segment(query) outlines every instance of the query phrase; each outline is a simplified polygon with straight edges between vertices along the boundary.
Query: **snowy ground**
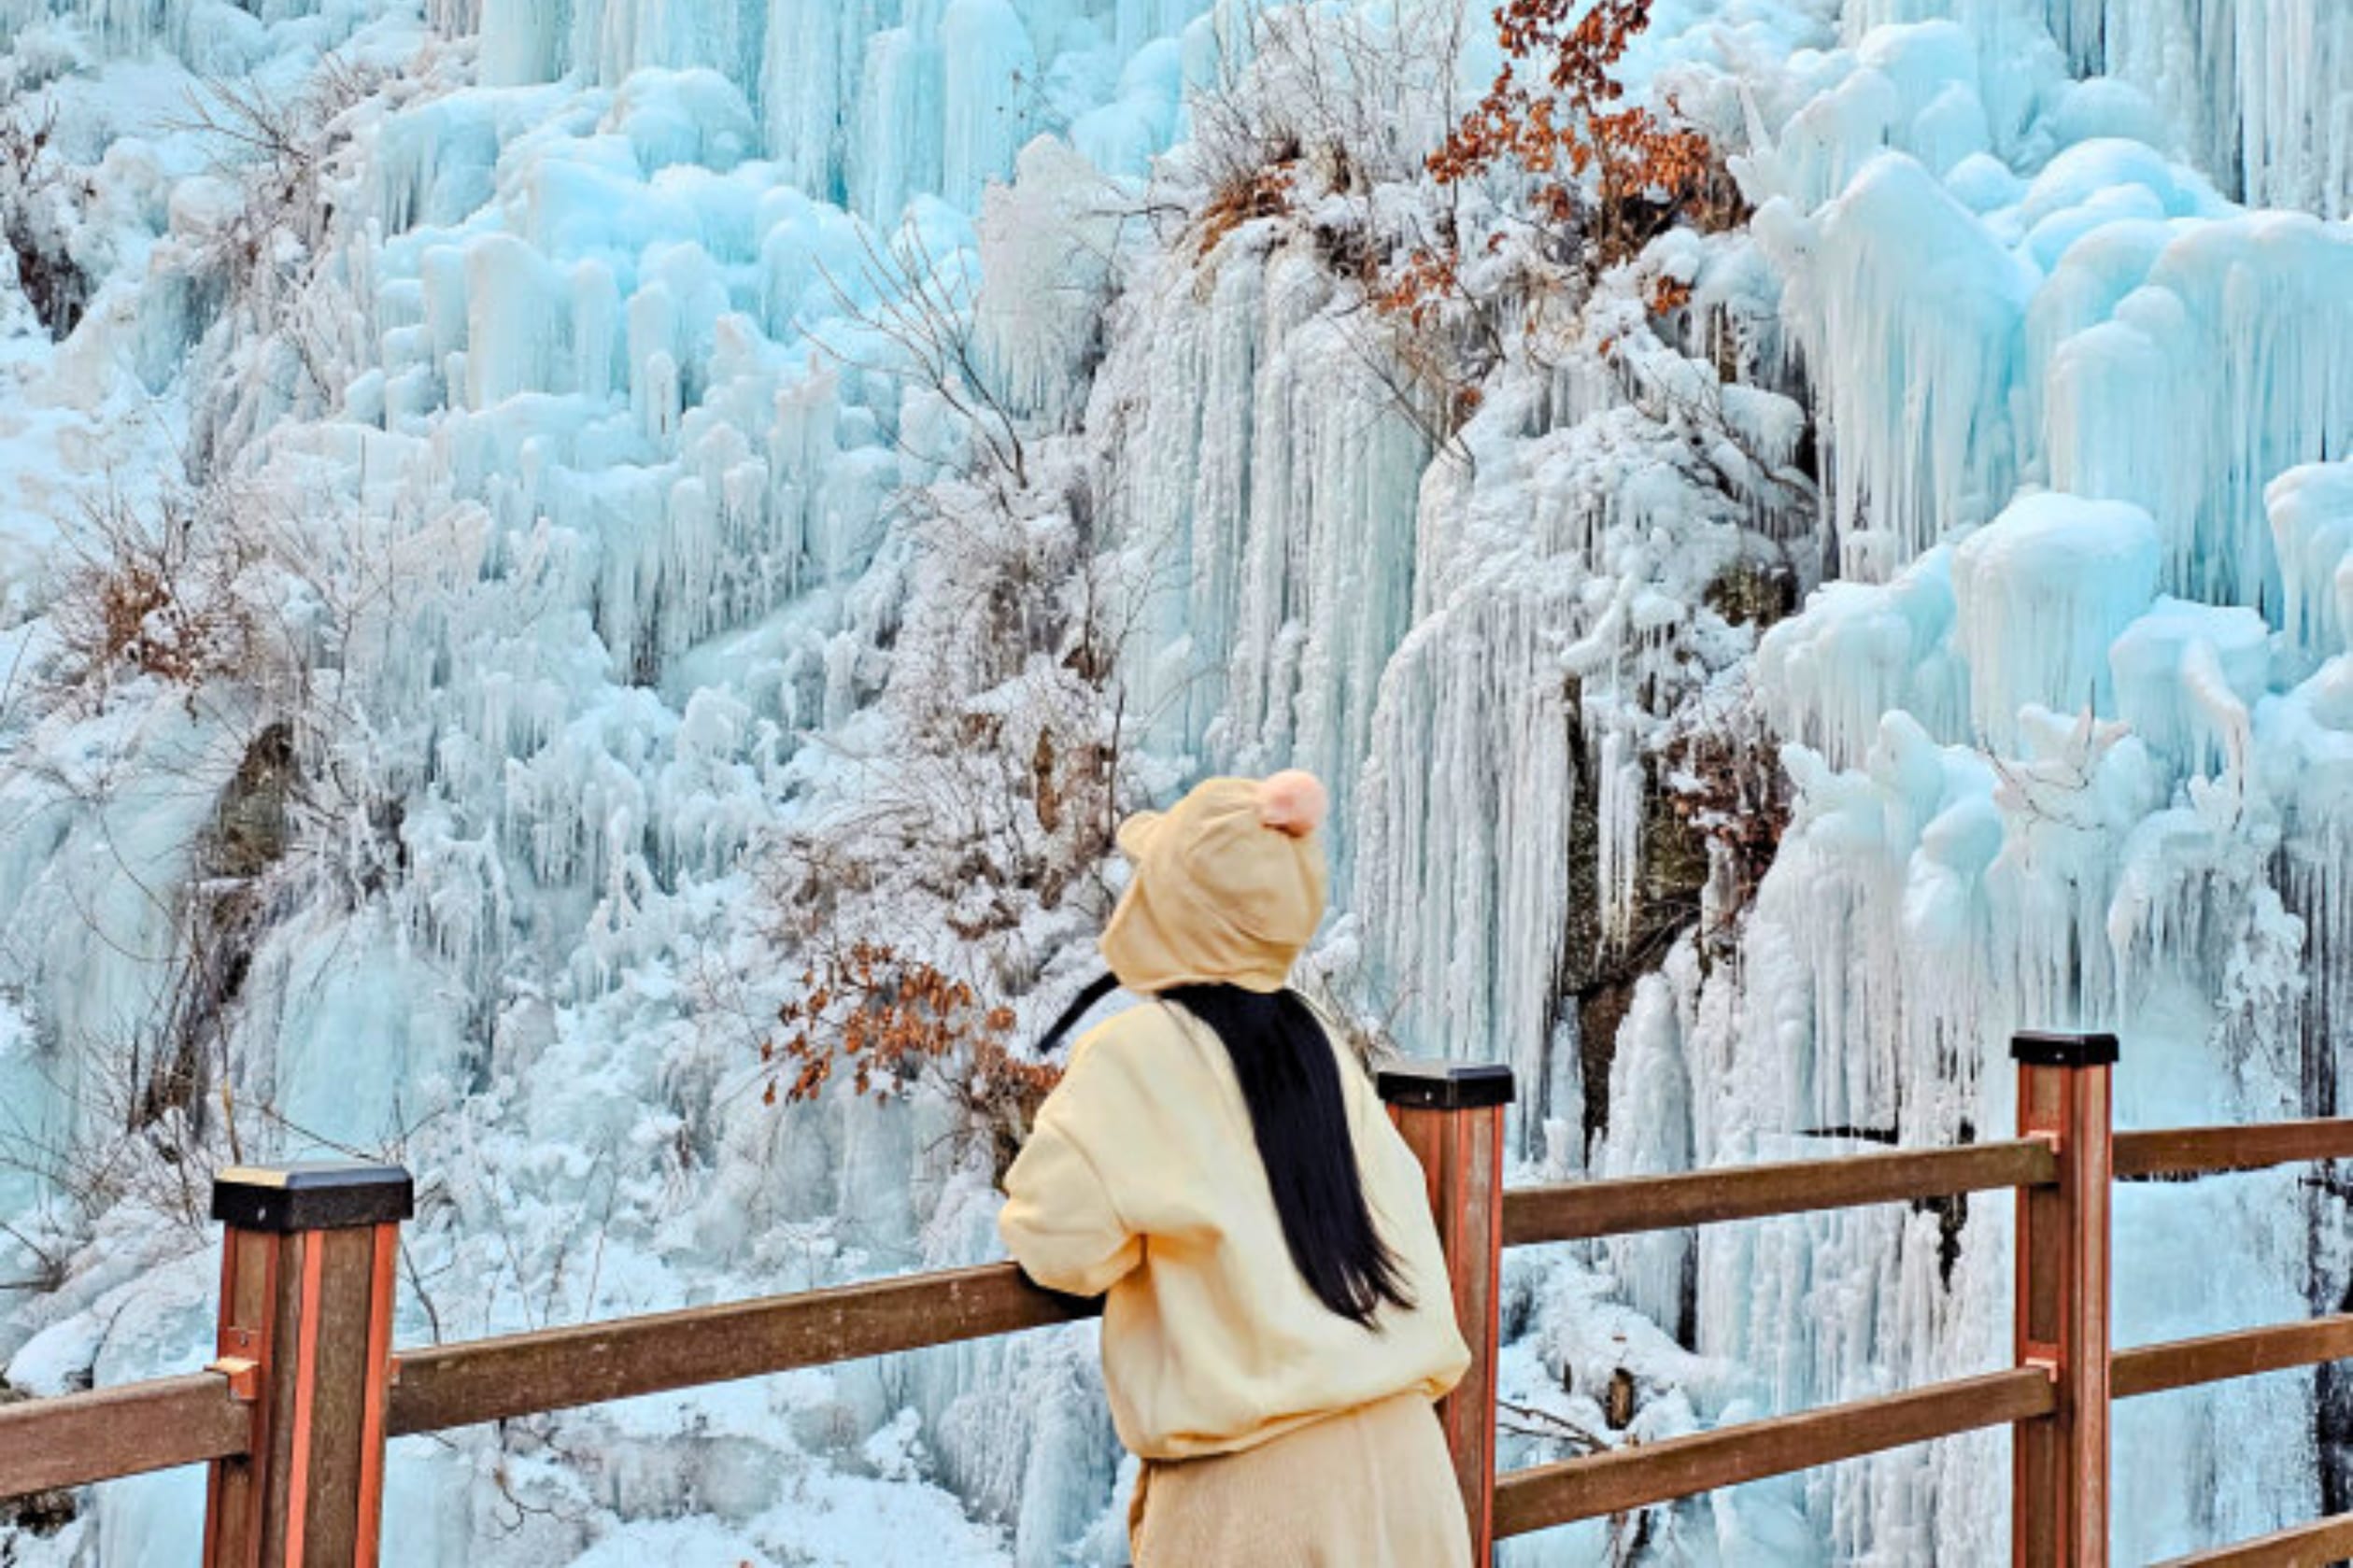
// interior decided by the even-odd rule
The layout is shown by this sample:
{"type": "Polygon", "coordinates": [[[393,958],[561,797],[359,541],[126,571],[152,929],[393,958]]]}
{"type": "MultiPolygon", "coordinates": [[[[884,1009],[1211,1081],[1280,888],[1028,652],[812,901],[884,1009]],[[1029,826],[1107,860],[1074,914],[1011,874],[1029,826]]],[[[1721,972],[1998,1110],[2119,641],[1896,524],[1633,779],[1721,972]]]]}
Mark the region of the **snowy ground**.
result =
{"type": "MultiPolygon", "coordinates": [[[[49,132],[0,181],[0,1362],[36,1393],[186,1368],[205,1354],[213,1266],[187,1174],[226,1157],[356,1151],[419,1172],[399,1336],[454,1339],[988,1257],[988,1165],[940,1098],[768,1107],[759,1042],[810,954],[863,938],[900,945],[1044,1019],[1078,983],[1118,869],[1099,859],[1101,821],[1212,769],[1316,768],[1340,805],[1340,904],[1316,970],[1414,1051],[1508,1060],[1521,1072],[1520,1175],[1634,1172],[2003,1132],[2012,1026],[2109,1024],[2127,1040],[2119,1112],[2132,1125],[2334,1113],[2353,1028],[2353,11],[2317,0],[1662,0],[1628,74],[1733,148],[1751,222],[1664,238],[1583,299],[1527,299],[1457,429],[1399,375],[1349,258],[1425,233],[1442,205],[1419,159],[1495,65],[1481,7],[1400,0],[1262,11],[1239,0],[0,0],[0,122],[49,132]],[[1758,801],[1785,775],[1793,815],[1761,881],[1674,811],[1727,737],[1758,801]],[[129,557],[170,582],[93,665],[92,562],[129,557]],[[1278,141],[1298,146],[1282,203],[1205,219],[1278,141]]],[[[399,1444],[387,1561],[421,1564],[1120,1562],[1121,1476],[1083,1329],[399,1444]]],[[[1616,1442],[1986,1368],[2006,1354],[2006,1222],[1988,1204],[1961,1214],[1869,1212],[1512,1259],[1510,1462],[1557,1455],[1561,1421],[1616,1442]]],[[[1516,1544],[1513,1563],[1971,1563],[2000,1559],[1999,1454],[1970,1439],[1516,1544]]],[[[2127,1190],[2119,1200],[2121,1343],[2336,1309],[2349,1286],[2338,1188],[2282,1174],[2127,1190]]],[[[2146,1560],[2341,1507],[2314,1456],[2353,1439],[2344,1395],[2300,1376],[2127,1406],[2117,1553],[2146,1560]]],[[[177,1475],[100,1489],[60,1534],[0,1534],[0,1561],[184,1562],[199,1482],[177,1475]]]]}

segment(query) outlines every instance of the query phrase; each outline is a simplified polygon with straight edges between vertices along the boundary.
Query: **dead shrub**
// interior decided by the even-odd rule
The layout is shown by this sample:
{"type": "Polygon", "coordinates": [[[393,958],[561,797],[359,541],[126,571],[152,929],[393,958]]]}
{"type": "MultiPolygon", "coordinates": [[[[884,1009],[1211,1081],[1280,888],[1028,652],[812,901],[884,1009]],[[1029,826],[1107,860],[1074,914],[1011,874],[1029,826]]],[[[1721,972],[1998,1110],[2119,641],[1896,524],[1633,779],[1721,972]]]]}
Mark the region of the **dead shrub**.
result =
{"type": "Polygon", "coordinates": [[[924,1084],[957,1107],[960,1132],[986,1145],[999,1179],[1017,1153],[1043,1100],[1062,1076],[1060,1067],[1019,1059],[1011,1052],[1012,1009],[985,1003],[970,984],[887,945],[861,941],[821,958],[802,973],[798,992],[777,1010],[783,1035],[761,1043],[761,1059],[773,1071],[762,1095],[768,1104],[814,1102],[839,1074],[856,1095],[889,1099],[924,1084]]]}
{"type": "MultiPolygon", "coordinates": [[[[1623,103],[1625,89],[1613,74],[1628,48],[1651,24],[1653,0],[1507,0],[1495,11],[1505,60],[1485,96],[1458,120],[1426,165],[1440,186],[1457,186],[1504,173],[1520,178],[1515,221],[1534,224],[1545,252],[1578,262],[1589,279],[1634,258],[1658,234],[1682,225],[1712,233],[1744,222],[1749,212],[1720,150],[1705,134],[1678,120],[1671,101],[1666,114],[1623,103]]],[[[1425,326],[1461,288],[1465,263],[1459,234],[1410,252],[1375,302],[1383,312],[1425,326]]],[[[1504,247],[1508,231],[1498,228],[1483,241],[1489,255],[1504,247]]]]}
{"type": "Polygon", "coordinates": [[[148,513],[115,496],[86,507],[72,563],[50,608],[63,654],[61,685],[101,701],[117,681],[145,676],[192,691],[219,679],[259,679],[280,660],[263,631],[260,574],[270,551],[255,530],[237,526],[233,503],[223,492],[167,488],[148,513]]]}
{"type": "Polygon", "coordinates": [[[262,289],[264,277],[307,277],[333,216],[333,204],[325,199],[325,178],[332,157],[350,139],[344,115],[383,85],[383,72],[330,55],[322,61],[300,92],[283,98],[248,81],[208,77],[188,95],[188,111],[169,122],[171,129],[191,133],[214,149],[214,172],[238,186],[243,201],[229,220],[212,236],[206,257],[208,269],[226,280],[234,296],[247,299],[262,289]]]}
{"type": "Polygon", "coordinates": [[[1194,244],[1196,259],[1207,259],[1233,232],[1254,220],[1283,216],[1291,210],[1295,162],[1284,161],[1226,179],[1212,191],[1195,219],[1194,244]]]}

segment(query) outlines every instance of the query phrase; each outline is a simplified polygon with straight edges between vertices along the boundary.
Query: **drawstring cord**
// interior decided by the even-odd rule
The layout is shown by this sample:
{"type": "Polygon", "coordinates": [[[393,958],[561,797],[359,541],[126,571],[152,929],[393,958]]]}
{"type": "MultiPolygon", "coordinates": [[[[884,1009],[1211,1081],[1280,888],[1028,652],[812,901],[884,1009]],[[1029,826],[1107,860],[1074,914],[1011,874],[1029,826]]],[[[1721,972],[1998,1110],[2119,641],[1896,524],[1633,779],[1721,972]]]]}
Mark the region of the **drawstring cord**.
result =
{"type": "Polygon", "coordinates": [[[1034,1049],[1036,1056],[1042,1058],[1057,1048],[1062,1039],[1098,1002],[1119,986],[1114,973],[1107,971],[1089,981],[1039,1039],[1034,1049]]]}

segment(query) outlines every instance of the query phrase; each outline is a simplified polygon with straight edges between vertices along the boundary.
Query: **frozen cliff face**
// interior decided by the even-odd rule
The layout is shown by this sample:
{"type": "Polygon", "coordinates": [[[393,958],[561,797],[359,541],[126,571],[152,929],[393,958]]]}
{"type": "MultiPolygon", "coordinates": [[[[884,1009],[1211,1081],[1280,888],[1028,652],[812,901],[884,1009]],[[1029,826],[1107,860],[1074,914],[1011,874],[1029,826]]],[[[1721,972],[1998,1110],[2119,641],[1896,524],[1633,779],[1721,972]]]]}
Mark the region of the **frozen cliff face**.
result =
{"type": "Polygon", "coordinates": [[[1140,307],[1143,318],[1105,369],[1093,425],[1105,434],[1104,527],[1135,601],[1134,699],[1148,745],[1175,756],[1193,755],[1222,770],[1267,772],[1287,758],[1332,779],[1336,812],[1345,817],[1368,745],[1381,674],[1410,620],[1413,588],[1415,500],[1430,444],[1336,311],[1334,281],[1304,247],[1248,232],[1230,240],[1197,272],[1172,259],[1140,307]]]}
{"type": "MultiPolygon", "coordinates": [[[[2299,209],[2338,219],[2353,212],[2353,18],[2325,0],[1858,0],[1845,8],[1845,25],[1851,39],[1882,23],[1951,18],[1965,23],[1992,58],[2062,52],[2075,75],[2103,78],[2062,112],[2062,120],[2120,119],[2131,135],[2182,155],[2252,205],[2299,209]]],[[[2007,93],[1986,100],[1998,116],[2007,93]]]]}
{"type": "MultiPolygon", "coordinates": [[[[1825,118],[1756,160],[1762,237],[1791,281],[1786,300],[1822,399],[1842,558],[1851,575],[1766,637],[1758,664],[1765,705],[1790,738],[1799,810],[1751,920],[1720,1094],[1696,1098],[1700,1147],[1770,1154],[1807,1128],[1870,1128],[1912,1142],[1998,1134],[2010,1115],[2006,1033],[2037,1020],[2112,1025],[2133,1045],[2118,1081],[2128,1124],[2271,1118],[2333,1105],[2347,1034],[2341,1008],[2342,714],[2335,471],[2302,465],[2341,450],[2353,401],[2305,332],[2348,305],[2346,230],[2306,214],[2241,213],[2182,166],[2107,131],[2078,140],[2088,88],[2046,78],[2034,111],[2006,133],[1983,44],[1995,27],[2032,40],[2039,20],[2012,6],[1922,7],[1963,21],[1857,35],[1853,75],[1826,96],[1881,109],[1825,118]],[[1983,145],[1935,148],[1924,120],[1952,121],[1955,97],[1985,105],[1983,145]],[[1871,154],[1853,131],[1877,122],[1899,151],[1871,154]]],[[[1702,1349],[1779,1365],[1790,1396],[1860,1391],[1855,1367],[1958,1370],[1999,1352],[2003,1214],[1974,1204],[1956,1259],[1940,1229],[1919,1221],[1839,1260],[1864,1219],[1810,1226],[1811,1255],[1769,1264],[1751,1239],[1706,1237],[1696,1256],[1702,1349]],[[1811,1283],[1792,1300],[1714,1286],[1803,1268],[1811,1283]]],[[[2289,1200],[2287,1179],[2127,1194],[2119,1208],[2119,1336],[2125,1342],[2335,1307],[2341,1266],[2298,1238],[2336,1222],[2334,1195],[2289,1200]],[[2161,1277],[2178,1225],[2192,1225],[2231,1285],[2192,1301],[2161,1277]]],[[[2119,1509],[2119,1550],[2147,1557],[2247,1532],[2262,1511],[2247,1499],[2292,1476],[2305,1507],[2324,1504],[2311,1443],[2337,1441],[2308,1384],[2278,1378],[2125,1410],[2132,1431],[2208,1481],[2205,1491],[2119,1509]]],[[[1964,1486],[1861,1466],[1828,1488],[1827,1505],[1876,1541],[1897,1527],[1940,1560],[1971,1561],[1994,1539],[1964,1486]]],[[[2169,7],[2139,7],[2105,33],[2112,63],[2131,29],[2169,7]]],[[[2293,172],[2218,168],[2258,193],[2293,172]]],[[[2029,41],[2013,57],[2045,69],[2055,53],[2029,41]]],[[[2057,39],[2081,61],[2091,33],[2057,39]]]]}
{"type": "MultiPolygon", "coordinates": [[[[773,844],[827,812],[884,815],[873,769],[1001,811],[1006,777],[944,779],[909,768],[909,727],[999,694],[1024,780],[1052,735],[1077,778],[1094,742],[1056,669],[1062,613],[1024,607],[1041,645],[1002,669],[953,644],[975,558],[1067,580],[1079,537],[1056,498],[1067,462],[1035,458],[1040,495],[984,539],[927,487],[965,471],[985,438],[925,375],[892,302],[928,300],[924,327],[967,332],[1022,419],[1081,397],[1116,236],[1101,216],[1131,199],[1080,153],[1046,146],[984,202],[1035,130],[1091,115],[1108,164],[1133,172],[1173,134],[1176,7],[1124,6],[1099,15],[957,4],[835,40],[844,59],[904,58],[825,113],[882,122],[891,136],[780,130],[761,78],[767,7],[674,15],[505,7],[299,14],[39,7],[0,24],[0,70],[57,106],[54,152],[94,194],[66,206],[93,301],[81,327],[52,347],[7,275],[9,490],[4,520],[7,1032],[0,1057],[16,1148],[99,1149],[127,1122],[145,1144],[248,1158],[341,1149],[404,1158],[426,1178],[400,1335],[446,1339],[989,1256],[986,1193],[943,1107],[762,1106],[758,1046],[789,978],[771,939],[773,844]],[[225,604],[254,613],[254,659],[181,693],[135,656],[110,690],[58,696],[77,657],[60,614],[78,497],[114,494],[138,518],[185,489],[190,550],[250,561],[225,604]],[[840,206],[849,171],[796,184],[786,162],[856,145],[875,221],[840,206]],[[217,130],[126,120],[126,103],[186,95],[217,130]],[[228,826],[268,798],[274,826],[233,855],[228,826]],[[930,708],[891,697],[932,670],[956,671],[930,708]],[[304,138],[249,158],[236,134],[283,125],[304,138]],[[249,106],[204,84],[212,70],[253,82],[249,106]],[[1041,313],[1022,290],[1068,288],[1068,314],[1041,313]],[[219,975],[195,962],[216,940],[239,952],[219,975]]],[[[618,1551],[727,1550],[766,1561],[1054,1562],[1106,1513],[1115,1456],[1084,1338],[1017,1342],[546,1421],[518,1448],[487,1432],[395,1455],[394,1559],[572,1562],[618,1551]],[[702,1523],[665,1527],[692,1496],[702,1523]]],[[[203,1222],[165,1190],[80,1188],[67,1158],[0,1178],[10,1280],[59,1257],[62,1289],[9,1297],[0,1350],[39,1390],[183,1365],[207,1334],[201,1287],[106,1354],[103,1323],[157,1312],[141,1264],[202,1282],[203,1222]]],[[[875,919],[897,940],[966,920],[987,938],[940,941],[1023,987],[1100,912],[1075,895],[1034,925],[988,902],[1034,877],[965,857],[875,919]]],[[[179,1480],[113,1488],[53,1550],[128,1561],[186,1516],[179,1480]]],[[[1061,780],[1066,841],[1105,813],[1061,780]]]]}
{"type": "Polygon", "coordinates": [[[736,0],[682,10],[656,0],[484,0],[451,20],[480,37],[480,80],[503,87],[569,78],[617,87],[643,69],[709,70],[736,87],[755,120],[762,149],[792,186],[818,199],[840,201],[867,217],[887,221],[910,195],[934,191],[968,210],[1033,134],[1062,131],[1111,173],[1130,174],[1169,137],[1178,95],[1173,53],[1147,47],[1172,36],[1206,7],[1192,0],[1061,0],[1016,7],[1008,0],[736,0]]]}
{"type": "MultiPolygon", "coordinates": [[[[1629,946],[1645,899],[1658,742],[1674,713],[1697,701],[1751,650],[1752,634],[1722,600],[1725,583],[1784,567],[1775,536],[1750,526],[1777,504],[1793,410],[1766,393],[1717,405],[1726,428],[1706,434],[1624,405],[1563,417],[1552,388],[1524,385],[1491,401],[1463,431],[1461,455],[1432,471],[1423,488],[1419,564],[1429,606],[1388,664],[1358,818],[1354,904],[1375,972],[1396,996],[1392,1027],[1416,1051],[1451,1052],[1491,1040],[1525,1084],[1519,1147],[1538,1155],[1546,1120],[1580,1126],[1585,1092],[1574,1012],[1562,1006],[1580,946],[1629,946]],[[1744,444],[1761,461],[1736,470],[1757,493],[1709,462],[1744,444]],[[1530,879],[1521,868],[1540,862],[1558,874],[1530,879]]],[[[1698,369],[1630,321],[1612,351],[1631,377],[1698,369]]]]}
{"type": "Polygon", "coordinates": [[[2054,29],[2078,64],[2158,92],[2190,155],[2257,205],[2304,209],[2337,219],[2353,215],[2353,22],[2341,8],[2318,4],[2128,5],[2113,0],[2064,0],[2048,7],[2054,29]]]}
{"type": "MultiPolygon", "coordinates": [[[[1553,1121],[1573,1164],[1588,1118],[1575,1023],[1563,996],[1593,985],[1589,968],[1657,935],[1637,929],[1662,737],[1751,648],[1757,609],[1736,604],[1747,583],[1767,600],[1799,586],[1811,486],[1797,467],[1805,411],[1765,385],[1788,355],[1772,318],[1775,285],[1750,246],[1672,236],[1644,266],[1610,279],[1574,331],[1526,324],[1547,353],[1510,356],[1468,403],[1397,358],[1398,327],[1366,307],[1358,258],[1409,243],[1430,193],[1419,162],[1482,55],[1445,31],[1443,7],[1306,13],[1247,33],[1232,85],[1196,109],[1200,136],[1169,173],[1177,189],[1219,174],[1234,121],[1273,123],[1297,147],[1266,211],[1226,211],[1235,185],[1212,186],[1205,213],[1162,249],[1121,304],[1087,422],[1102,466],[1104,542],[1127,593],[1129,698],[1149,747],[1198,771],[1311,766],[1334,783],[1346,938],[1335,944],[1369,1007],[1410,1050],[1509,1059],[1528,1085],[1515,1146],[1538,1154],[1553,1121]],[[1396,112],[1362,128],[1312,65],[1344,59],[1396,112]],[[1674,322],[1652,322],[1639,296],[1659,276],[1691,290],[1674,322]],[[1362,158],[1335,164],[1325,139],[1337,134],[1362,158]]],[[[1702,28],[1688,49],[1711,64],[1734,43],[1702,28]]],[[[1753,20],[1737,41],[1765,49],[1780,36],[1753,20]]]]}
{"type": "MultiPolygon", "coordinates": [[[[2127,1038],[2119,1112],[2140,1125],[2336,1112],[2353,1012],[2353,405],[2341,20],[2331,6],[2006,0],[1667,0],[1628,67],[1735,148],[1753,224],[1665,237],[1629,267],[1510,316],[1466,386],[1400,359],[1363,280],[1440,216],[1419,158],[1495,59],[1474,7],[994,0],[148,5],[0,2],[0,80],[59,109],[39,255],[70,261],[88,309],[56,342],[13,256],[0,260],[0,1096],[42,1142],[192,1150],[383,1151],[428,1178],[403,1296],[403,1338],[469,1336],[990,1256],[988,1177],[943,1096],[766,1107],[758,1041],[819,942],[897,942],[1046,1016],[1078,982],[1118,871],[1099,841],[1114,811],[1212,770],[1311,766],[1334,785],[1340,911],[1317,967],[1414,1051],[1512,1063],[1521,1176],[1559,1179],[2001,1136],[2013,1026],[2105,1023],[2127,1038]],[[234,572],[203,590],[254,614],[237,662],[176,686],[168,617],[97,684],[70,680],[79,504],[110,492],[234,572]],[[196,91],[213,133],[125,110],[196,91]],[[206,99],[206,73],[250,78],[264,99],[206,99]],[[253,111],[295,132],[239,153],[253,111]]],[[[406,1562],[1120,1561],[1120,1475],[1083,1329],[691,1394],[396,1449],[391,1558],[406,1562]]],[[[1787,1222],[1512,1258],[1509,1390],[1533,1410],[1639,1438],[1979,1369],[2006,1355],[2007,1211],[1995,1202],[1787,1222]]],[[[44,1390],[187,1365],[207,1331],[202,1228],[160,1183],[75,1197],[66,1172],[0,1167],[0,1279],[63,1257],[54,1289],[0,1294],[10,1378],[44,1390]]],[[[2341,1198],[2285,1174],[2130,1191],[2119,1199],[2120,1338],[2291,1318],[2345,1297],[2341,1198]]],[[[1655,1512],[1620,1542],[1650,1562],[1978,1561],[2000,1554],[1991,1438],[1655,1512]]],[[[2342,1387],[2284,1377],[2128,1408],[2119,1553],[2154,1557],[2320,1511],[2316,1448],[2353,1437],[2342,1387]]],[[[116,1488],[32,1561],[135,1561],[192,1506],[185,1476],[116,1488]]],[[[1608,1547],[1599,1526],[1516,1544],[1515,1562],[1586,1562],[1608,1547]]]]}

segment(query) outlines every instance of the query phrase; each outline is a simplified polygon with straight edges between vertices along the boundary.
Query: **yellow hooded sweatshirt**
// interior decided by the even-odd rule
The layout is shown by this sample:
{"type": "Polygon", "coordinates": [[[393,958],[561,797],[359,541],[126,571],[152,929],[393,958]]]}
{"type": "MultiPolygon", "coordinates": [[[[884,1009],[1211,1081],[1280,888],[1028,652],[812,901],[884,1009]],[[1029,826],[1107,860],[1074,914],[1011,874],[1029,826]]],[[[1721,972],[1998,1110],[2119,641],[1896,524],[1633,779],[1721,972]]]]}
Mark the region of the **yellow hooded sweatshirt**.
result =
{"type": "MultiPolygon", "coordinates": [[[[1384,1305],[1368,1329],[1329,1310],[1293,1264],[1226,1048],[1212,1030],[1173,1004],[1149,1000],[1084,1035],[1008,1176],[999,1229],[1011,1253],[1040,1285],[1080,1295],[1107,1294],[1101,1336],[1104,1375],[1115,1425],[1125,1446],[1148,1461],[1245,1450],[1308,1423],[1413,1390],[1435,1400],[1457,1382],[1470,1359],[1457,1326],[1424,1175],[1352,1054],[1334,1044],[1363,1192],[1379,1234],[1396,1256],[1411,1309],[1384,1305]]],[[[1133,819],[1119,835],[1138,871],[1103,939],[1113,971],[1131,991],[1219,979],[1262,992],[1277,990],[1323,911],[1323,856],[1312,832],[1321,815],[1321,787],[1295,773],[1267,781],[1211,780],[1166,815],[1133,819]]]]}

